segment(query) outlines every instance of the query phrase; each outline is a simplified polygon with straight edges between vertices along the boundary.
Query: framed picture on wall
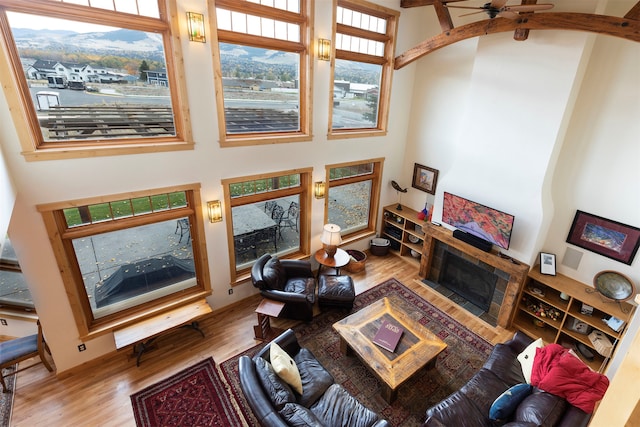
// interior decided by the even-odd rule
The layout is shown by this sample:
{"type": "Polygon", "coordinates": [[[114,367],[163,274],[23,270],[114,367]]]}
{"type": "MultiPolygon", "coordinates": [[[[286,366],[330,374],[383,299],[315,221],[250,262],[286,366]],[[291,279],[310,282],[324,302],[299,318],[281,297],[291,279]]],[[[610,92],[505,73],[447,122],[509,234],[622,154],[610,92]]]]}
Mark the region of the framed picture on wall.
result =
{"type": "Polygon", "coordinates": [[[413,176],[412,187],[413,187],[426,192],[430,194],[435,194],[436,187],[438,175],[438,170],[422,165],[416,163],[414,166],[414,172],[413,176]]]}
{"type": "Polygon", "coordinates": [[[631,264],[637,252],[640,245],[640,228],[632,226],[581,211],[577,210],[568,236],[566,242],[629,265],[631,264]]]}
{"type": "Polygon", "coordinates": [[[556,276],[556,258],[555,254],[540,252],[540,270],[541,274],[550,275],[556,276]]]}

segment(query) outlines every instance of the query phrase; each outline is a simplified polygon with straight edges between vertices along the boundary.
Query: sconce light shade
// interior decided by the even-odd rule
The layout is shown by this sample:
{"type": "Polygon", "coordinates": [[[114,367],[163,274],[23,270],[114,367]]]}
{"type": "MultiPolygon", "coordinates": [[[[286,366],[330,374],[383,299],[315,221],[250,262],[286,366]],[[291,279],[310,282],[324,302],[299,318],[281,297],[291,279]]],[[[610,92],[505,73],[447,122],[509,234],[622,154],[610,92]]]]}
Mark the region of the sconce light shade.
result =
{"type": "Polygon", "coordinates": [[[338,225],[332,224],[326,224],[323,228],[323,233],[321,239],[322,244],[323,242],[323,247],[327,255],[327,257],[332,258],[335,254],[337,250],[337,246],[342,243],[341,235],[340,233],[341,229],[338,225]]]}
{"type": "Polygon", "coordinates": [[[321,181],[319,181],[314,183],[314,192],[315,198],[320,199],[324,198],[325,194],[325,183],[321,181]]]}
{"type": "Polygon", "coordinates": [[[202,43],[206,42],[205,33],[204,17],[203,14],[196,13],[192,12],[187,12],[187,19],[189,38],[190,41],[202,42],[202,43]]]}
{"type": "Polygon", "coordinates": [[[215,200],[207,202],[208,214],[210,222],[213,223],[222,221],[222,215],[221,200],[215,200]]]}
{"type": "Polygon", "coordinates": [[[331,57],[331,41],[326,39],[318,39],[318,59],[325,61],[329,61],[331,57]]]}

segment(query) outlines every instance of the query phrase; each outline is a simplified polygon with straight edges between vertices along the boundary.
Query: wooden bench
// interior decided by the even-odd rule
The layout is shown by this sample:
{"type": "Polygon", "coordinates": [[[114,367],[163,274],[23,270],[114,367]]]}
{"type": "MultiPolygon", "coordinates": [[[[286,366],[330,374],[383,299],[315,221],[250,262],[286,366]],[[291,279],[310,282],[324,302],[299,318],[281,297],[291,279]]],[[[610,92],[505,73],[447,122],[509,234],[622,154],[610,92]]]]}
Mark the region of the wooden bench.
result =
{"type": "Polygon", "coordinates": [[[116,346],[118,350],[133,344],[133,352],[136,357],[136,366],[139,366],[142,354],[149,349],[153,341],[161,335],[179,328],[186,328],[196,330],[204,337],[204,333],[199,327],[197,319],[213,311],[205,299],[202,299],[195,302],[169,311],[146,319],[121,329],[114,330],[114,335],[116,346]]]}

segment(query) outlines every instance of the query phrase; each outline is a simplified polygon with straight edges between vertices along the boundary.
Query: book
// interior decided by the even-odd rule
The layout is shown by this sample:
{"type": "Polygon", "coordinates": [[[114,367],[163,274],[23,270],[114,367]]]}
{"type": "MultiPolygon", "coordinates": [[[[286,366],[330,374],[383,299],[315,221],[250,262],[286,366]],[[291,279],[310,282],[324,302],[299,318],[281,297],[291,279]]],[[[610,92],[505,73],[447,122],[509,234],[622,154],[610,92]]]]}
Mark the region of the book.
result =
{"type": "Polygon", "coordinates": [[[374,337],[373,342],[383,348],[391,352],[394,352],[401,337],[404,331],[403,328],[393,323],[384,320],[380,328],[374,337]]]}

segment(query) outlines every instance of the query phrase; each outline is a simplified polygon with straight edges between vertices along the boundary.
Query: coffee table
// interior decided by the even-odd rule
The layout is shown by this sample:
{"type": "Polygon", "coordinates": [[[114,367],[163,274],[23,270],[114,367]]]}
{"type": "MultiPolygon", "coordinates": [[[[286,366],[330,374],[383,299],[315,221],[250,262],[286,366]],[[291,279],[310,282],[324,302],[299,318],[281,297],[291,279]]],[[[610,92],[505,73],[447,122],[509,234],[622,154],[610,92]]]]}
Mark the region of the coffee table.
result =
{"type": "Polygon", "coordinates": [[[448,345],[407,313],[393,296],[379,300],[340,321],[333,324],[333,328],[337,331],[340,336],[341,351],[347,355],[355,353],[363,363],[382,383],[382,396],[389,404],[397,398],[397,391],[399,387],[421,369],[425,368],[430,369],[435,367],[437,357],[448,345]],[[402,327],[404,332],[394,352],[390,352],[372,342],[384,319],[402,327]]]}

